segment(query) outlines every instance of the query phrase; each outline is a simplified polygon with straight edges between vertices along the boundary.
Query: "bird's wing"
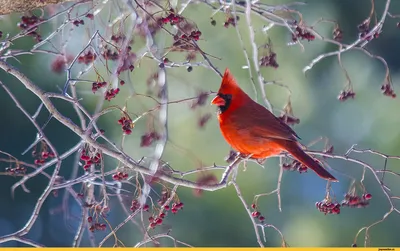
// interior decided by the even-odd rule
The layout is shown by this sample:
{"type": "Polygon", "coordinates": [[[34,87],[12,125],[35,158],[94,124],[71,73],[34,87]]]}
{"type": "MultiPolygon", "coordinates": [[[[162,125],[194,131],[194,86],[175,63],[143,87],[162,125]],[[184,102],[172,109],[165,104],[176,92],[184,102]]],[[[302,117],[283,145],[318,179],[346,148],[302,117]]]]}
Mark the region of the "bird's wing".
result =
{"type": "Polygon", "coordinates": [[[294,130],[281,120],[273,115],[269,110],[259,104],[255,102],[250,102],[237,110],[236,109],[236,114],[240,116],[241,113],[242,117],[235,119],[237,126],[236,124],[238,130],[250,130],[250,134],[255,137],[269,139],[277,139],[295,141],[301,138],[293,131],[294,130]]]}

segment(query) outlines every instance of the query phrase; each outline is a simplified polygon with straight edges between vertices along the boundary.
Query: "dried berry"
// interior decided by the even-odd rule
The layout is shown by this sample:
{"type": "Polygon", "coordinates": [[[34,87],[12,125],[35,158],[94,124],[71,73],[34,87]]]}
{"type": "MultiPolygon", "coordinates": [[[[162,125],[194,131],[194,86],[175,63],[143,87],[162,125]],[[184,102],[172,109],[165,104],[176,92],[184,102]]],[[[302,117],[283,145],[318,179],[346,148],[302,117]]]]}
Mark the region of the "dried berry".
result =
{"type": "Polygon", "coordinates": [[[347,90],[349,91],[342,90],[338,97],[339,100],[341,101],[345,101],[349,98],[350,98],[354,99],[355,95],[355,93],[351,90],[347,90]]]}
{"type": "Polygon", "coordinates": [[[341,207],[340,203],[334,203],[327,199],[325,199],[319,202],[316,202],[316,207],[318,210],[326,215],[327,214],[340,214],[340,207],[341,207]]]}

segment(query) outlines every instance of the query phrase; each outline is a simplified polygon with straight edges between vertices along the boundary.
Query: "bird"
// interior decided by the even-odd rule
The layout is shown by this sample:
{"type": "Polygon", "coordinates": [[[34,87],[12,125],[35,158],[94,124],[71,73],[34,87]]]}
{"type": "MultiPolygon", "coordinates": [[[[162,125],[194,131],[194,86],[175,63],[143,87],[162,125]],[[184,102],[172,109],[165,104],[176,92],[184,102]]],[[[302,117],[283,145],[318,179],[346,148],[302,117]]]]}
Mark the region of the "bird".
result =
{"type": "Polygon", "coordinates": [[[217,116],[222,135],[228,144],[242,155],[250,157],[254,159],[264,159],[284,153],[288,153],[303,165],[312,170],[319,176],[326,180],[335,182],[339,181],[320,164],[303,150],[304,146],[299,142],[300,138],[292,128],[263,106],[250,98],[239,86],[229,68],[226,68],[222,80],[221,85],[216,96],[212,99],[211,104],[218,107],[217,116]]]}

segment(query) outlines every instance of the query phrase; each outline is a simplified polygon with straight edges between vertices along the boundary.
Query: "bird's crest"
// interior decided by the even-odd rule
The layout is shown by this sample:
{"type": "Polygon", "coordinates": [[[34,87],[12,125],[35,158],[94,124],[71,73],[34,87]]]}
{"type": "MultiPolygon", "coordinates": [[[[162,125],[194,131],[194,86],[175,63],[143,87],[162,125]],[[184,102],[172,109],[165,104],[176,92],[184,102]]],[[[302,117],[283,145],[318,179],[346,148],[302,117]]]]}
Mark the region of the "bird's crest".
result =
{"type": "Polygon", "coordinates": [[[243,92],[237,83],[234,77],[228,68],[226,68],[219,91],[219,93],[224,94],[229,94],[233,95],[239,92],[243,92]]]}

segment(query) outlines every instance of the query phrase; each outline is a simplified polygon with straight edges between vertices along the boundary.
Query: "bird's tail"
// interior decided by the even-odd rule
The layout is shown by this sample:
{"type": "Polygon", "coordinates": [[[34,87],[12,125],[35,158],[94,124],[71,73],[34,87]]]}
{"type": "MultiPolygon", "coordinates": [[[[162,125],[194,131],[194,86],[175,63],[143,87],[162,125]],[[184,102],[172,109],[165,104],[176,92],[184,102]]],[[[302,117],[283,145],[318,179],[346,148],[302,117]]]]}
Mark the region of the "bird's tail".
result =
{"type": "Polygon", "coordinates": [[[286,141],[285,147],[286,151],[290,153],[292,156],[304,165],[311,169],[319,176],[324,179],[329,180],[336,182],[339,181],[332,175],[323,167],[315,160],[301,149],[301,146],[297,143],[299,142],[291,141],[286,141]]]}

